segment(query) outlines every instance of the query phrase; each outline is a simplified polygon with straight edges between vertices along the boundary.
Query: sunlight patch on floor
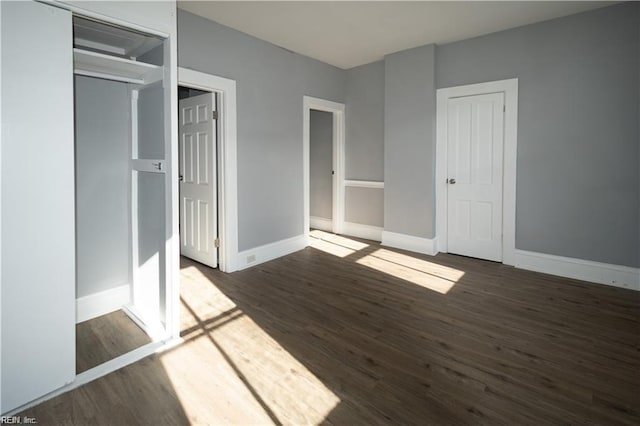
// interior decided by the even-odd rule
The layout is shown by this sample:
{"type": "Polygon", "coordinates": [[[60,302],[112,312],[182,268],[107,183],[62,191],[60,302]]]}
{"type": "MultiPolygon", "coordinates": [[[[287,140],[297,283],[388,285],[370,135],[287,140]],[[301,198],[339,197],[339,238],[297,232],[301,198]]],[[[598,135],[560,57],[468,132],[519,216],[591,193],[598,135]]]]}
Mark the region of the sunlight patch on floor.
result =
{"type": "Polygon", "coordinates": [[[379,249],[355,261],[359,264],[401,279],[442,294],[447,294],[454,285],[464,276],[464,272],[403,254],[383,249],[379,249]]]}
{"type": "Polygon", "coordinates": [[[386,249],[380,248],[370,254],[372,256],[410,268],[451,281],[458,282],[465,274],[465,272],[460,270],[442,265],[412,256],[386,249]]]}
{"type": "Polygon", "coordinates": [[[211,333],[212,337],[221,347],[280,422],[287,424],[320,424],[341,400],[329,389],[309,370],[249,317],[245,316],[211,333]]]}
{"type": "MultiPolygon", "coordinates": [[[[189,266],[181,270],[181,298],[195,311],[202,322],[207,322],[218,316],[224,312],[230,312],[232,309],[237,308],[234,302],[215,287],[207,276],[200,271],[197,266],[189,266]],[[207,297],[202,297],[202,295],[207,295],[207,297]]],[[[181,330],[185,330],[198,324],[198,321],[185,309],[181,306],[181,330]]]]}
{"type": "Polygon", "coordinates": [[[348,256],[356,252],[356,251],[337,244],[332,243],[324,240],[315,239],[311,239],[310,243],[310,247],[311,247],[331,255],[343,258],[348,256]]]}
{"type": "Polygon", "coordinates": [[[350,255],[369,246],[368,244],[364,243],[342,236],[318,230],[310,230],[310,246],[329,254],[339,257],[345,257],[350,255]]]}
{"type": "Polygon", "coordinates": [[[162,355],[162,361],[173,384],[175,391],[191,421],[195,423],[210,423],[214,417],[219,424],[220,415],[226,420],[221,423],[238,424],[320,424],[341,400],[282,345],[264,330],[217,287],[210,277],[203,273],[195,265],[181,270],[182,327],[185,343],[173,351],[162,355]],[[217,412],[213,415],[213,408],[205,408],[207,395],[218,394],[212,404],[217,412]],[[184,362],[184,354],[178,355],[186,346],[191,360],[184,362]],[[196,422],[194,416],[199,416],[196,422]]]}

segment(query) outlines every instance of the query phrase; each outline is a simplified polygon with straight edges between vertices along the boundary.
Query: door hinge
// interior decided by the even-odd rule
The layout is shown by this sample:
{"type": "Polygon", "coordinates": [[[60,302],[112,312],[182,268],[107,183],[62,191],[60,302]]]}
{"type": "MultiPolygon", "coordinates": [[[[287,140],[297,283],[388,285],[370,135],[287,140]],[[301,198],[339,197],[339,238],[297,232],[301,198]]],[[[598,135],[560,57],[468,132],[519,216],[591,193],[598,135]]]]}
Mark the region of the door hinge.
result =
{"type": "Polygon", "coordinates": [[[212,111],[212,119],[217,120],[218,118],[218,111],[212,111]]]}
{"type": "Polygon", "coordinates": [[[503,112],[506,112],[506,105],[503,105],[503,112]]]}
{"type": "Polygon", "coordinates": [[[215,248],[219,248],[220,246],[220,242],[219,238],[215,238],[214,243],[215,248]]]}

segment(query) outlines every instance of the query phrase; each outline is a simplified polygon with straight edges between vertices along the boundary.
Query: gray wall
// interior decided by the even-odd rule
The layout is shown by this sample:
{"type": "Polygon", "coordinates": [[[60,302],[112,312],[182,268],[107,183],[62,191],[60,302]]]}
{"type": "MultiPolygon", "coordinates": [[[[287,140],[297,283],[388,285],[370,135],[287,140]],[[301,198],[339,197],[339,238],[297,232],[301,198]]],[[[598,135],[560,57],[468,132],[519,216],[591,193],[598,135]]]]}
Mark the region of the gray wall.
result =
{"type": "Polygon", "coordinates": [[[638,237],[640,181],[639,170],[639,97],[640,3],[627,3],[438,47],[436,73],[438,88],[517,77],[519,81],[516,248],[525,250],[629,266],[639,266],[639,241],[638,237]]]}
{"type": "MultiPolygon", "coordinates": [[[[384,181],[384,125],[385,65],[383,60],[347,70],[347,82],[345,95],[346,109],[345,177],[349,180],[359,180],[384,181]]],[[[382,227],[384,210],[383,195],[383,189],[347,187],[345,191],[345,221],[382,227]]]]}
{"type": "Polygon", "coordinates": [[[77,293],[77,298],[130,283],[130,188],[130,99],[127,84],[104,80],[79,76],[75,78],[76,180],[77,293]]]}
{"type": "Polygon", "coordinates": [[[303,96],[307,95],[339,102],[344,102],[345,72],[332,66],[285,50],[245,34],[189,13],[178,10],[178,41],[179,65],[236,80],[237,85],[238,159],[238,205],[239,249],[244,250],[298,235],[303,232],[302,120],[303,96]]]}
{"type": "Polygon", "coordinates": [[[383,60],[347,70],[347,80],[345,96],[346,112],[345,178],[356,180],[384,181],[384,108],[385,66],[383,60]]]}
{"type": "Polygon", "coordinates": [[[164,96],[162,84],[158,83],[144,88],[139,91],[138,104],[138,158],[143,159],[165,159],[164,130],[164,96]]]}
{"type": "Polygon", "coordinates": [[[376,188],[350,187],[346,187],[345,192],[345,221],[348,222],[368,225],[372,226],[383,227],[384,223],[383,217],[384,207],[384,190],[376,188]]]}
{"type": "Polygon", "coordinates": [[[333,114],[329,112],[310,110],[310,117],[310,195],[310,216],[332,219],[333,193],[332,183],[333,183],[332,171],[333,167],[333,114]]]}
{"type": "Polygon", "coordinates": [[[434,187],[435,145],[435,45],[428,45],[385,56],[385,109],[384,132],[384,176],[385,180],[384,199],[384,227],[386,231],[433,239],[435,230],[434,187]]]}

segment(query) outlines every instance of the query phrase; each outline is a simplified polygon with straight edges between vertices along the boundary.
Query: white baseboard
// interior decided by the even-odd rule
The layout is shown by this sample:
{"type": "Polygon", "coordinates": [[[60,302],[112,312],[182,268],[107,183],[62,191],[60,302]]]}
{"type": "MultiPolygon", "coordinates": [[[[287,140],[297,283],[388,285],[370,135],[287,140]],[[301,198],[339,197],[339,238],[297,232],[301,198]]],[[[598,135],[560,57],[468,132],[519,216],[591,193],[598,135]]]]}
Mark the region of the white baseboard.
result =
{"type": "Polygon", "coordinates": [[[516,258],[515,267],[569,278],[636,290],[640,290],[640,269],[579,259],[565,257],[521,250],[516,250],[516,258]]]}
{"type": "Polygon", "coordinates": [[[381,239],[382,241],[382,245],[406,250],[431,255],[437,254],[437,243],[436,239],[430,239],[386,231],[382,231],[381,239]]]}
{"type": "Polygon", "coordinates": [[[350,222],[344,222],[343,225],[342,234],[355,237],[367,239],[375,241],[381,241],[382,239],[383,228],[375,226],[368,225],[350,222]]]}
{"type": "Polygon", "coordinates": [[[103,315],[116,311],[131,302],[131,291],[129,283],[114,288],[93,294],[81,297],[76,299],[76,323],[78,323],[103,315]]]}
{"type": "Polygon", "coordinates": [[[242,270],[289,254],[304,249],[308,244],[308,239],[306,235],[302,234],[297,236],[279,241],[254,248],[240,252],[235,260],[235,266],[234,270],[242,270]]]}
{"type": "Polygon", "coordinates": [[[333,228],[333,223],[332,219],[328,219],[320,217],[314,216],[310,216],[309,221],[311,229],[312,228],[328,232],[332,232],[333,228]]]}

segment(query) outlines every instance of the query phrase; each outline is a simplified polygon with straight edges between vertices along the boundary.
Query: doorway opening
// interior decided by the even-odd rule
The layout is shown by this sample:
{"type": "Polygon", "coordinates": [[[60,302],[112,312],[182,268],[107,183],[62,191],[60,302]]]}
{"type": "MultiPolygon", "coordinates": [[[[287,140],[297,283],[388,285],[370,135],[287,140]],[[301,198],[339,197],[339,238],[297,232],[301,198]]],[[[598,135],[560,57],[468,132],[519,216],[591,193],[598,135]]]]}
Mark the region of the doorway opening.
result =
{"type": "Polygon", "coordinates": [[[344,116],[345,108],[344,104],[307,96],[303,97],[303,163],[304,195],[304,234],[308,240],[310,227],[336,233],[342,233],[344,224],[344,150],[345,120],[344,116]]]}
{"type": "Polygon", "coordinates": [[[333,113],[312,109],[310,113],[310,170],[310,228],[333,232],[333,177],[334,173],[333,162],[333,113]]]}
{"type": "Polygon", "coordinates": [[[182,249],[186,236],[197,244],[207,240],[210,248],[212,244],[217,254],[217,267],[224,272],[232,272],[238,269],[237,188],[236,109],[236,84],[233,80],[179,67],[178,72],[178,90],[184,104],[191,112],[179,113],[176,119],[190,121],[187,126],[195,126],[190,129],[183,127],[182,120],[178,124],[179,131],[193,134],[184,138],[188,143],[184,142],[182,133],[177,149],[180,160],[176,186],[180,188],[180,227],[181,253],[186,254],[182,249]],[[198,204],[195,198],[198,194],[190,196],[182,190],[205,191],[201,188],[185,188],[187,181],[195,183],[216,181],[216,185],[206,184],[215,195],[208,194],[211,198],[211,205],[215,204],[215,218],[211,217],[211,209],[203,207],[203,203],[198,204]],[[195,218],[197,213],[203,215],[208,212],[209,222],[199,230],[208,233],[198,243],[196,227],[186,228],[183,219],[185,212],[195,218]],[[204,131],[196,126],[215,120],[214,144],[211,139],[201,135],[204,131]],[[194,164],[182,164],[183,160],[191,159],[194,164]],[[209,167],[204,166],[205,161],[209,162],[209,167]],[[207,108],[205,101],[211,103],[207,108]],[[192,204],[186,198],[194,200],[192,204]],[[182,207],[191,204],[188,209],[182,207]],[[212,225],[214,219],[216,224],[212,225]]]}
{"type": "Polygon", "coordinates": [[[216,93],[187,87],[178,86],[178,126],[179,192],[179,210],[180,254],[212,268],[218,268],[218,205],[217,170],[218,110],[216,93]]]}

